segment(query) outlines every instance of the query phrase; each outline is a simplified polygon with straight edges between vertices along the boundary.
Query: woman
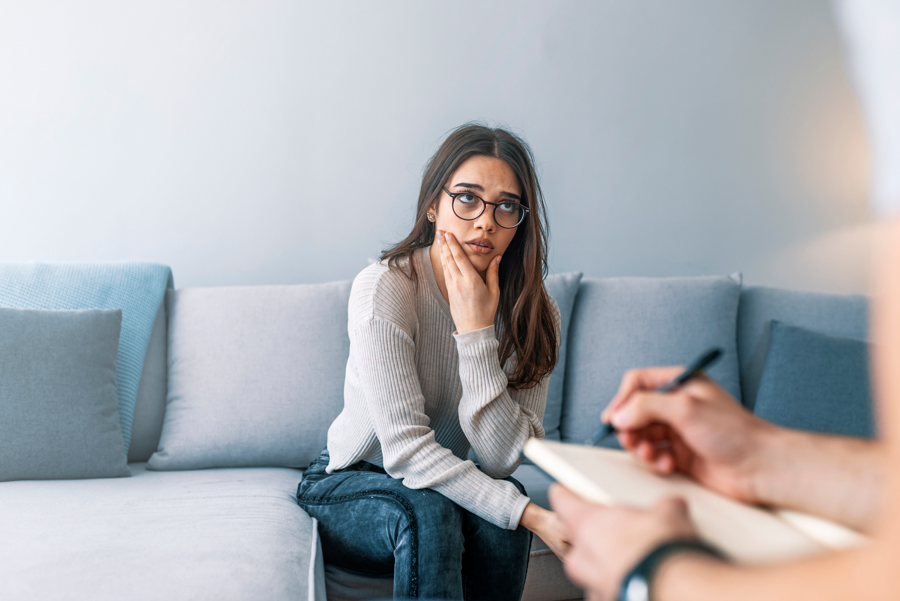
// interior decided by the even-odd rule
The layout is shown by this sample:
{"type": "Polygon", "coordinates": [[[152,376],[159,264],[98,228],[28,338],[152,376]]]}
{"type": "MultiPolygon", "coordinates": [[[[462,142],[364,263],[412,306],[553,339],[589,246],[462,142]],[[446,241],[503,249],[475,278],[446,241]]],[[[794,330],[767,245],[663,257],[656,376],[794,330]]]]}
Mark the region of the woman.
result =
{"type": "Polygon", "coordinates": [[[318,521],[324,557],[328,563],[369,575],[393,575],[395,598],[432,597],[446,599],[519,599],[523,591],[532,533],[537,533],[556,553],[563,551],[562,526],[554,514],[531,503],[522,486],[510,476],[520,462],[520,451],[528,437],[544,437],[542,425],[549,375],[557,361],[560,321],[558,308],[542,286],[546,265],[546,236],[542,198],[530,151],[520,139],[503,130],[467,124],[452,132],[429,162],[423,178],[413,232],[354,279],[349,304],[350,354],[346,373],[344,409],[329,428],[326,448],[305,473],[298,491],[298,503],[318,521]],[[480,459],[480,469],[466,458],[472,446],[480,459]]]}

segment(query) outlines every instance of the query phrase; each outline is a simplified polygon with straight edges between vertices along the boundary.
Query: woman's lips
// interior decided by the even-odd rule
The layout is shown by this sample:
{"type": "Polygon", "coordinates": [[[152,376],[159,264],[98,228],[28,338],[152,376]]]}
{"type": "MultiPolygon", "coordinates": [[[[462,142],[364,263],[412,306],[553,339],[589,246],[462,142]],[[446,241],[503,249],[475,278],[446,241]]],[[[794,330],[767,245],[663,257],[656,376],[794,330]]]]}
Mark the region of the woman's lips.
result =
{"type": "Polygon", "coordinates": [[[476,253],[481,254],[490,254],[494,250],[486,247],[471,243],[466,243],[468,247],[476,253]]]}

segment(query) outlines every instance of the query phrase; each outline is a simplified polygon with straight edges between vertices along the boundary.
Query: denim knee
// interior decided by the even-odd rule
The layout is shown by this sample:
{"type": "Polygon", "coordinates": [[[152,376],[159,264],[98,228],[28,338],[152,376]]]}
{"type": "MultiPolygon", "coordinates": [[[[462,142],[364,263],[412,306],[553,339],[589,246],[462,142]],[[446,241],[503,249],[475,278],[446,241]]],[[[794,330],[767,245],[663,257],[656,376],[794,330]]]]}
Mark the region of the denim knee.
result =
{"type": "Polygon", "coordinates": [[[417,519],[423,529],[427,527],[428,531],[441,530],[453,530],[461,533],[461,521],[464,510],[458,505],[442,494],[430,489],[409,489],[405,496],[412,506],[417,519]]]}

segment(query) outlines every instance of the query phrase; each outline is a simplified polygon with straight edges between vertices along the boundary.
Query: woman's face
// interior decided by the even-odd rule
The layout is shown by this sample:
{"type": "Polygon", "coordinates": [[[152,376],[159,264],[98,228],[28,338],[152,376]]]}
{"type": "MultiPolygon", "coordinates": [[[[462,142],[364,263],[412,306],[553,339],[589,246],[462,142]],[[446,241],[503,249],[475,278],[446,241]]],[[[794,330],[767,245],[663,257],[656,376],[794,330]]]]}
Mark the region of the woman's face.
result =
{"type": "MultiPolygon", "coordinates": [[[[503,254],[512,240],[519,226],[512,228],[501,228],[494,219],[494,207],[487,204],[482,214],[474,220],[464,220],[456,216],[452,208],[452,198],[442,190],[438,201],[432,210],[436,216],[434,223],[437,230],[453,234],[477,271],[483,275],[491,261],[497,256],[503,254]]],[[[498,158],[483,156],[474,156],[463,162],[453,173],[444,187],[451,193],[468,192],[488,202],[521,201],[521,190],[515,174],[507,163],[498,158]]]]}

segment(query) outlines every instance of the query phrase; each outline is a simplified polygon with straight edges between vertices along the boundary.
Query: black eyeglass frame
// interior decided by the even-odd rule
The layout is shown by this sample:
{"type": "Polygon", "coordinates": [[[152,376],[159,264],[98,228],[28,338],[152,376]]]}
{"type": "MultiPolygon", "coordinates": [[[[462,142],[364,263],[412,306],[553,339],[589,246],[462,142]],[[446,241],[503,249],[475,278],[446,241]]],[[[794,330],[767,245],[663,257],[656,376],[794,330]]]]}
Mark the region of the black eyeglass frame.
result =
{"type": "Polygon", "coordinates": [[[452,200],[451,207],[455,215],[460,219],[470,221],[477,219],[481,216],[488,205],[493,205],[493,211],[492,217],[499,227],[506,229],[512,229],[518,227],[525,219],[530,211],[530,209],[521,203],[515,201],[495,202],[489,202],[469,191],[464,191],[453,193],[443,187],[443,191],[449,195],[452,200]],[[455,203],[456,197],[465,194],[472,196],[476,198],[482,202],[482,209],[476,217],[468,218],[464,218],[458,215],[455,210],[455,203]],[[524,211],[519,222],[512,226],[504,226],[500,224],[496,217],[497,207],[504,204],[516,204],[524,211]]]}

